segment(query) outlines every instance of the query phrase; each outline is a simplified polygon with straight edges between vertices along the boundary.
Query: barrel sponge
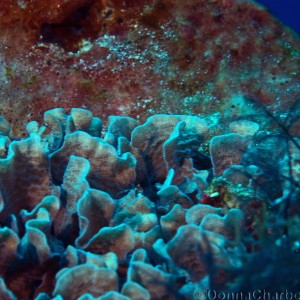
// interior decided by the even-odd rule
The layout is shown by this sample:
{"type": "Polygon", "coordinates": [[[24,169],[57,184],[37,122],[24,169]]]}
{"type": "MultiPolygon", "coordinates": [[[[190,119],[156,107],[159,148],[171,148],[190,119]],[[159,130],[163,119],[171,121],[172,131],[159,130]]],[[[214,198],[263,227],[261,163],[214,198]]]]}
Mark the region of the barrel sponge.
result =
{"type": "Polygon", "coordinates": [[[135,180],[135,169],[136,161],[134,157],[131,153],[125,153],[119,157],[115,148],[101,139],[96,137],[93,137],[82,131],[78,131],[74,133],[66,135],[62,147],[50,155],[51,167],[51,172],[54,180],[58,183],[62,183],[63,176],[70,157],[72,155],[83,157],[89,160],[90,164],[90,171],[87,178],[90,185],[93,188],[99,189],[109,193],[114,197],[123,195],[124,191],[132,186],[135,180]]]}

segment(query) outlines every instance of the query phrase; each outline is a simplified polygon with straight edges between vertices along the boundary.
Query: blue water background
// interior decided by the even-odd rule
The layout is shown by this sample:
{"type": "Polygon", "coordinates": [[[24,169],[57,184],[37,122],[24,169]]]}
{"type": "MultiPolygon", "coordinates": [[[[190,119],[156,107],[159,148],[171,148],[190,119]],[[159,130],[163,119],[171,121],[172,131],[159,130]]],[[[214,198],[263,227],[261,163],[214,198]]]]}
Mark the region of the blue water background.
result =
{"type": "Polygon", "coordinates": [[[300,34],[300,0],[257,0],[255,1],[267,7],[272,14],[274,16],[278,19],[283,23],[291,28],[299,34],[300,34]]]}

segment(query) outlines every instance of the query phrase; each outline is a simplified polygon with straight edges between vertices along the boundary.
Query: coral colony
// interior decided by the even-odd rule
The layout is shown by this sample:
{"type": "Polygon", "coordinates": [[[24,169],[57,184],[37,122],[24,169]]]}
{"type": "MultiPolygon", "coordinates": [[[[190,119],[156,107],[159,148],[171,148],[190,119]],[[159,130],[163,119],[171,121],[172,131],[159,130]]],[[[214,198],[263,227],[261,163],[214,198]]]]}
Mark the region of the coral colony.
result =
{"type": "Polygon", "coordinates": [[[50,1],[8,0],[0,3],[0,299],[71,300],[173,299],[242,300],[300,299],[300,40],[297,34],[277,21],[261,6],[249,0],[54,0],[50,1]]]}

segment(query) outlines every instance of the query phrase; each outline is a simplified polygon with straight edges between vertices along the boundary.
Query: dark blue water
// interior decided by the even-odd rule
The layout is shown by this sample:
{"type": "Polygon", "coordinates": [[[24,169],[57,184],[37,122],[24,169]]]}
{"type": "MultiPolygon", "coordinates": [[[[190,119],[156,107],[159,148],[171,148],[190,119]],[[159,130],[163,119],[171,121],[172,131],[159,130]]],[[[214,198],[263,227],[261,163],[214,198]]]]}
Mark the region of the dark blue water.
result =
{"type": "Polygon", "coordinates": [[[300,0],[257,0],[255,1],[267,7],[272,14],[273,15],[283,23],[291,28],[299,34],[300,34],[300,0]]]}

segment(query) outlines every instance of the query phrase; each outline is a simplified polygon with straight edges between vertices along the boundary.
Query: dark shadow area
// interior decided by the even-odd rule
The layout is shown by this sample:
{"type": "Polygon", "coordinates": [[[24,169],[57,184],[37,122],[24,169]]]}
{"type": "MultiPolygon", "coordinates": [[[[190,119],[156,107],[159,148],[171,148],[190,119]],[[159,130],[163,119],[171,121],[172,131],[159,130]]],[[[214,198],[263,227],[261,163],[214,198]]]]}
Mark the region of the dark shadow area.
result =
{"type": "MultiPolygon", "coordinates": [[[[82,45],[82,40],[94,40],[98,35],[101,31],[102,25],[99,18],[96,17],[95,10],[99,9],[93,2],[81,7],[76,10],[69,15],[60,23],[51,24],[47,23],[42,24],[40,31],[41,41],[47,43],[52,43],[57,45],[63,48],[67,51],[74,52],[78,51],[82,45]]],[[[99,16],[101,16],[100,11],[99,12],[99,16]]]]}

